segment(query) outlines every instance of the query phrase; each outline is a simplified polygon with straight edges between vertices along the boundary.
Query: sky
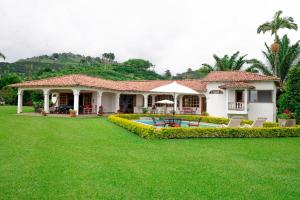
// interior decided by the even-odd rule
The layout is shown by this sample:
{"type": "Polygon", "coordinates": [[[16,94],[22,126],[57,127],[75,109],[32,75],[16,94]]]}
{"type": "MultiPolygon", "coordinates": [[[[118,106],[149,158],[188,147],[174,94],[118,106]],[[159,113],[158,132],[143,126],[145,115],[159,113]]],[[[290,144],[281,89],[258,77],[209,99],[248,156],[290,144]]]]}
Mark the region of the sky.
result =
{"type": "MultiPolygon", "coordinates": [[[[115,53],[117,61],[122,62],[130,58],[140,58],[148,60],[154,64],[157,72],[162,73],[168,68],[173,74],[185,71],[189,68],[197,69],[204,63],[214,64],[212,56],[214,53],[220,56],[240,51],[242,55],[247,54],[247,58],[254,58],[263,59],[261,51],[264,50],[264,42],[272,44],[273,38],[270,34],[257,34],[256,31],[258,26],[266,21],[269,21],[277,10],[283,10],[283,15],[292,16],[300,26],[300,0],[294,0],[159,0],[32,0],[0,0],[0,52],[6,55],[8,63],[19,59],[57,52],[70,52],[83,55],[98,56],[105,52],[111,52],[115,53]]],[[[281,36],[287,32],[292,43],[300,39],[300,31],[283,31],[278,32],[281,36]]]]}

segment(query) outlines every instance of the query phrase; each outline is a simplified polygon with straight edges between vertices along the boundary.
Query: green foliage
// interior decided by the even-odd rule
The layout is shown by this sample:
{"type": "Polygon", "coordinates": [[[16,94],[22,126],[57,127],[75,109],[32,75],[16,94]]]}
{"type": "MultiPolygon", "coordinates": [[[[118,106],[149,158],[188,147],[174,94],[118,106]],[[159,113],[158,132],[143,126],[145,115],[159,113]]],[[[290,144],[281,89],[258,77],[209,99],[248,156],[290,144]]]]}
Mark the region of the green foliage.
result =
{"type": "Polygon", "coordinates": [[[108,118],[110,121],[128,130],[133,133],[138,135],[144,138],[154,138],[156,134],[156,130],[154,127],[141,124],[124,118],[119,117],[115,115],[110,115],[108,118]]]}
{"type": "Polygon", "coordinates": [[[294,19],[291,17],[281,17],[282,11],[280,10],[274,14],[272,21],[267,22],[263,24],[258,27],[257,32],[258,34],[262,32],[264,33],[267,32],[271,32],[271,35],[275,34],[275,40],[279,40],[278,34],[278,30],[281,29],[286,29],[284,28],[296,30],[298,29],[298,27],[296,23],[294,23],[294,19]]]}
{"type": "Polygon", "coordinates": [[[10,84],[18,83],[21,82],[21,79],[17,74],[13,73],[7,73],[9,74],[5,74],[1,76],[0,77],[0,89],[1,89],[6,86],[10,84]]]}
{"type": "Polygon", "coordinates": [[[5,102],[5,104],[16,104],[17,102],[17,89],[9,87],[3,87],[0,91],[0,100],[4,100],[5,102]]]}
{"type": "Polygon", "coordinates": [[[262,62],[256,59],[252,59],[247,62],[251,65],[250,66],[247,70],[252,72],[255,71],[259,71],[266,75],[273,75],[278,76],[284,82],[290,69],[294,66],[300,63],[300,41],[299,41],[294,44],[290,44],[290,41],[286,34],[278,42],[280,46],[279,50],[277,54],[274,54],[268,45],[265,42],[266,51],[262,51],[263,54],[266,59],[267,63],[265,64],[262,62]]]}
{"type": "Polygon", "coordinates": [[[176,74],[176,76],[172,77],[177,80],[188,79],[200,79],[206,76],[211,70],[205,67],[202,67],[198,69],[193,71],[194,70],[189,70],[189,69],[185,72],[176,74]]]}
{"type": "Polygon", "coordinates": [[[232,55],[233,56],[225,55],[222,57],[220,57],[215,54],[213,56],[215,60],[215,64],[213,65],[207,64],[203,64],[203,66],[205,70],[214,71],[235,71],[242,70],[242,68],[247,61],[245,58],[248,55],[239,56],[240,51],[237,51],[237,52],[232,55]]]}
{"type": "Polygon", "coordinates": [[[164,75],[164,79],[169,80],[173,79],[172,78],[172,75],[170,70],[166,70],[164,75]]]}
{"type": "Polygon", "coordinates": [[[300,64],[298,64],[298,65],[292,68],[289,73],[287,79],[286,84],[286,88],[285,93],[282,94],[279,99],[278,103],[279,109],[278,109],[280,113],[285,111],[284,110],[286,109],[296,114],[297,123],[300,123],[300,64]]]}
{"type": "Polygon", "coordinates": [[[103,53],[102,56],[103,59],[109,62],[114,61],[115,57],[114,53],[103,53]]]}
{"type": "MultiPolygon", "coordinates": [[[[132,121],[133,119],[137,119],[140,117],[150,116],[161,117],[166,115],[132,114],[120,114],[118,115],[111,115],[107,118],[113,122],[138,135],[144,138],[196,138],[200,137],[207,138],[215,137],[226,138],[236,138],[245,137],[249,138],[262,137],[293,137],[300,136],[300,127],[287,128],[279,127],[276,123],[266,122],[263,128],[205,128],[199,127],[195,128],[185,127],[174,128],[166,127],[168,128],[155,129],[154,127],[145,125],[132,121]]],[[[228,124],[229,119],[225,118],[221,118],[204,116],[180,115],[181,119],[195,121],[200,118],[202,123],[203,122],[218,124],[228,124]]],[[[243,120],[243,124],[250,124],[253,122],[249,120],[243,120]]]]}
{"type": "MultiPolygon", "coordinates": [[[[68,53],[55,53],[50,56],[46,55],[30,58],[18,60],[17,62],[11,63],[0,63],[0,75],[11,73],[15,73],[25,80],[30,80],[39,79],[68,74],[77,74],[79,73],[88,75],[97,76],[105,79],[118,80],[139,80],[146,79],[150,80],[163,79],[163,77],[155,72],[152,68],[153,65],[148,61],[140,59],[131,59],[123,63],[114,62],[105,60],[98,57],[94,58],[89,56],[85,56],[68,53]]],[[[112,59],[113,55],[107,55],[112,59]]]]}
{"type": "Polygon", "coordinates": [[[300,128],[298,127],[289,128],[283,127],[274,127],[272,128],[164,128],[160,129],[160,134],[157,136],[160,138],[169,138],[167,139],[174,138],[256,138],[287,137],[300,137],[300,128]]]}

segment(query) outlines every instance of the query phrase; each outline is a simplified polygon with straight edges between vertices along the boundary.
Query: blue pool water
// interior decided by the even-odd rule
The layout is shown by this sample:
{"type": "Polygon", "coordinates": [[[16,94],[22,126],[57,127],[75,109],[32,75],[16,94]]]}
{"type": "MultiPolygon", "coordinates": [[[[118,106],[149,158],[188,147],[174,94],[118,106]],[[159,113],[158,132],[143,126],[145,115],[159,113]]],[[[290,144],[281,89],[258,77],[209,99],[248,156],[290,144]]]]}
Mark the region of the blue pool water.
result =
{"type": "MultiPolygon", "coordinates": [[[[211,127],[219,127],[219,125],[215,124],[211,124],[200,122],[199,128],[200,127],[206,128],[211,127]]],[[[151,125],[152,126],[154,124],[152,120],[133,120],[133,121],[147,125],[151,125]]],[[[189,127],[188,125],[188,121],[182,121],[181,123],[181,127],[189,127]]]]}

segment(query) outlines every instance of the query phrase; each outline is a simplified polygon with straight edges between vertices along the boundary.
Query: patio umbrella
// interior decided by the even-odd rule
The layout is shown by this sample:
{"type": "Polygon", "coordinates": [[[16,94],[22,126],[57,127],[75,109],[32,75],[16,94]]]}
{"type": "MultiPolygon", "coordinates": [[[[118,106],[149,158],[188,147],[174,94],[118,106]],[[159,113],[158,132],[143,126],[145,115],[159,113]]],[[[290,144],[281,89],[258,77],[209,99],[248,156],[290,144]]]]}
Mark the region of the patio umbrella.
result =
{"type": "MultiPolygon", "coordinates": [[[[178,82],[174,81],[172,83],[155,88],[150,91],[154,92],[165,93],[170,93],[174,95],[174,101],[175,99],[176,94],[199,94],[198,92],[190,88],[177,83],[178,82]]],[[[174,103],[174,110],[176,113],[176,102],[172,102],[174,103]]]]}
{"type": "Polygon", "coordinates": [[[165,104],[165,109],[164,113],[166,114],[167,104],[174,104],[174,102],[170,100],[164,99],[166,100],[161,100],[154,103],[165,104]]]}

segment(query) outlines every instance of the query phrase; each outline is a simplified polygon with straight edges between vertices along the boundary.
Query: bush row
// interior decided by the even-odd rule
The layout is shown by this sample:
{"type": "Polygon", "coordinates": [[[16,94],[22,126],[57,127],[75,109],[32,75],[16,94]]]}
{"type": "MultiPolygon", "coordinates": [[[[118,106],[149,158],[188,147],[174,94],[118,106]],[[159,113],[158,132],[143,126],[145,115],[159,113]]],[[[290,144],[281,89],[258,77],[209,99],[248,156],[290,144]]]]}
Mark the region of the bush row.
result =
{"type": "MultiPolygon", "coordinates": [[[[274,123],[268,123],[262,128],[231,128],[227,127],[211,128],[203,128],[199,127],[193,128],[184,127],[174,128],[162,128],[158,129],[151,126],[145,125],[132,121],[132,119],[139,119],[137,118],[147,116],[145,115],[125,115],[110,115],[108,118],[110,121],[144,138],[201,138],[243,138],[276,137],[300,137],[300,126],[294,127],[274,127],[274,123]]],[[[205,117],[202,119],[212,119],[212,117],[205,117]]],[[[157,114],[153,116],[159,117],[157,114]]],[[[211,121],[208,122],[216,123],[211,121]]]]}
{"type": "MultiPolygon", "coordinates": [[[[203,122],[217,124],[228,124],[229,120],[228,118],[215,117],[209,116],[191,115],[175,115],[175,116],[183,119],[189,121],[196,121],[200,119],[202,123],[203,122]]],[[[156,117],[161,118],[170,117],[173,115],[154,114],[119,114],[115,116],[117,116],[123,118],[132,120],[137,119],[138,119],[141,117],[156,117]]],[[[264,127],[277,127],[278,125],[277,123],[271,122],[265,122],[264,125],[264,127]]],[[[243,119],[242,124],[251,124],[254,122],[250,120],[244,120],[243,119]]]]}
{"type": "Polygon", "coordinates": [[[114,115],[110,115],[108,118],[108,120],[128,130],[133,133],[138,135],[144,138],[152,138],[156,137],[156,130],[154,127],[135,122],[131,120],[114,115]]]}
{"type": "Polygon", "coordinates": [[[300,137],[300,127],[287,127],[255,128],[186,128],[182,127],[180,128],[163,128],[159,130],[159,134],[157,136],[160,138],[169,138],[167,139],[176,138],[260,138],[283,137],[300,137]]]}

